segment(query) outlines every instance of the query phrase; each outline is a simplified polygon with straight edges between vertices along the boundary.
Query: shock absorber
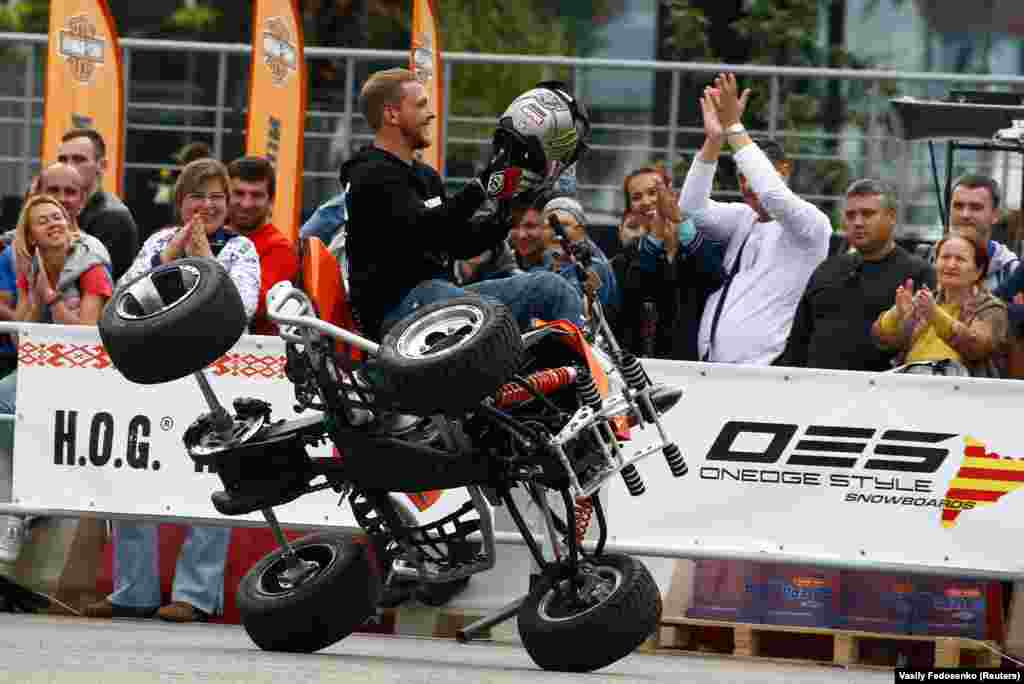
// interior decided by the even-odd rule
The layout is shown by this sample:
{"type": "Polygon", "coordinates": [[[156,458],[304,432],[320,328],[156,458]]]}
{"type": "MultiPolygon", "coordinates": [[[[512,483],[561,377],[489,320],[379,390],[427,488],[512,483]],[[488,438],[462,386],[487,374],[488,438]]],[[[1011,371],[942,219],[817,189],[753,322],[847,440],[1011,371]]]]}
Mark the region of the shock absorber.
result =
{"type": "MultiPolygon", "coordinates": [[[[623,375],[629,387],[635,391],[639,391],[645,388],[649,383],[649,379],[639,360],[628,351],[623,351],[620,357],[621,366],[623,375]]],[[[668,443],[663,447],[662,452],[674,477],[681,477],[688,473],[688,468],[678,446],[673,443],[668,443]]],[[[653,422],[656,415],[649,410],[645,401],[641,401],[639,407],[646,420],[653,422]]],[[[665,438],[664,433],[661,438],[665,438]]]]}
{"type": "MultiPolygon", "coordinates": [[[[582,369],[577,377],[577,389],[582,403],[596,411],[600,410],[602,402],[597,386],[590,372],[582,369]]],[[[620,473],[630,494],[637,497],[645,492],[645,484],[635,465],[631,464],[622,469],[620,473]]]]}
{"type": "Polygon", "coordinates": [[[575,500],[575,532],[578,543],[582,544],[584,540],[585,535],[589,528],[594,511],[594,504],[591,497],[582,497],[575,500]]]}
{"type": "MultiPolygon", "coordinates": [[[[538,371],[524,378],[525,382],[529,387],[543,395],[548,395],[574,382],[577,377],[577,371],[575,367],[568,366],[552,369],[538,371]]],[[[499,408],[507,408],[525,402],[534,398],[534,394],[520,383],[515,382],[506,384],[497,391],[495,398],[495,406],[499,408]]]]}
{"type": "Polygon", "coordinates": [[[576,381],[577,389],[581,403],[586,406],[596,411],[601,410],[602,400],[598,388],[591,374],[588,370],[583,370],[578,373],[576,381]]]}
{"type": "MultiPolygon", "coordinates": [[[[622,350],[619,358],[622,375],[629,388],[635,392],[639,392],[646,388],[650,383],[649,377],[637,358],[630,351],[622,350]]],[[[646,402],[638,401],[637,406],[644,421],[654,423],[655,417],[648,409],[646,402]]]]}
{"type": "Polygon", "coordinates": [[[637,358],[630,352],[623,350],[620,357],[621,370],[623,377],[630,389],[638,392],[643,389],[650,383],[645,371],[637,358]]]}
{"type": "Polygon", "coordinates": [[[688,468],[678,446],[674,443],[668,443],[663,447],[662,452],[674,477],[681,477],[687,474],[688,468]]]}

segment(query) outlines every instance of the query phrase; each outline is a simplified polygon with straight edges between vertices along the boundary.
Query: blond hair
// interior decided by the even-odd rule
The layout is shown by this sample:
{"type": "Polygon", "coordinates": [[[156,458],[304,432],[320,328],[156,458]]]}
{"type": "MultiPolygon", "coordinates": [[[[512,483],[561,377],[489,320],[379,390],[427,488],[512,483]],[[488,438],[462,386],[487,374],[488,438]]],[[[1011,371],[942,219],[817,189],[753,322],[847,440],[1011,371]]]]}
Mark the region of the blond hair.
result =
{"type": "Polygon", "coordinates": [[[18,221],[15,234],[14,247],[16,254],[30,261],[36,248],[35,240],[31,237],[30,212],[34,207],[44,204],[52,204],[59,208],[65,219],[68,227],[69,238],[74,241],[79,235],[78,229],[71,220],[66,210],[60,202],[51,195],[43,194],[35,194],[28,198],[22,208],[18,221]]]}
{"type": "Polygon", "coordinates": [[[412,71],[402,68],[394,68],[374,73],[366,82],[360,92],[359,101],[360,111],[364,114],[371,129],[375,131],[379,130],[383,123],[383,114],[385,106],[399,104],[402,98],[402,91],[405,83],[418,81],[412,71]]]}

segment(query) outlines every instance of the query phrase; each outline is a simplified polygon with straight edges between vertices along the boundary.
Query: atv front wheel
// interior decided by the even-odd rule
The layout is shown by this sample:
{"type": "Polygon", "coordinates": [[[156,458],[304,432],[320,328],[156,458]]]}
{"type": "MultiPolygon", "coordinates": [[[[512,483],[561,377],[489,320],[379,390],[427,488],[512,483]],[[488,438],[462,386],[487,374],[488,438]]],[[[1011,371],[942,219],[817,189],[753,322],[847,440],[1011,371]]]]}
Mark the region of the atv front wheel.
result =
{"type": "Polygon", "coordinates": [[[589,672],[612,664],[635,650],[658,628],[662,607],[660,592],[648,569],[638,560],[626,555],[609,554],[593,559],[581,559],[579,576],[572,582],[566,580],[556,583],[546,579],[538,583],[520,609],[518,615],[518,628],[524,646],[535,663],[546,670],[573,672],[589,672]]]}
{"type": "Polygon", "coordinates": [[[281,548],[264,557],[245,574],[238,587],[237,601],[242,623],[252,640],[263,650],[308,653],[317,651],[346,637],[363,624],[375,612],[382,582],[371,566],[365,545],[355,543],[349,535],[336,532],[323,532],[308,535],[290,543],[300,562],[299,571],[289,565],[281,548]]]}
{"type": "Polygon", "coordinates": [[[113,365],[130,381],[141,384],[156,384],[178,379],[204,369],[231,349],[245,332],[247,319],[241,296],[225,268],[216,260],[208,258],[183,258],[157,267],[117,287],[98,324],[99,333],[113,365]]]}

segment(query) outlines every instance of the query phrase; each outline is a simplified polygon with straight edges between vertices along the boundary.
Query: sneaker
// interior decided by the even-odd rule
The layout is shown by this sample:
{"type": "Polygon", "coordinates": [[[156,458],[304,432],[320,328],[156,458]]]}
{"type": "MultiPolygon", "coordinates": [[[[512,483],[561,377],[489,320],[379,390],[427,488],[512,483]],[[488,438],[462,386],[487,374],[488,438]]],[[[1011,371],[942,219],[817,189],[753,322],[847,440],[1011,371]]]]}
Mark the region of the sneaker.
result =
{"type": "Polygon", "coordinates": [[[106,599],[102,599],[86,606],[83,610],[83,615],[88,618],[101,619],[122,618],[148,618],[153,616],[156,611],[156,607],[150,608],[127,607],[115,604],[106,599]]]}
{"type": "Polygon", "coordinates": [[[0,575],[0,612],[17,612],[32,613],[49,608],[50,602],[48,598],[16,583],[10,579],[0,575]]]}
{"type": "Polygon", "coordinates": [[[210,615],[186,602],[182,601],[176,601],[161,607],[156,614],[162,620],[170,622],[186,623],[193,622],[208,622],[210,615]]]}
{"type": "Polygon", "coordinates": [[[18,557],[26,535],[26,529],[25,518],[18,516],[0,516],[0,562],[15,563],[18,557]]]}

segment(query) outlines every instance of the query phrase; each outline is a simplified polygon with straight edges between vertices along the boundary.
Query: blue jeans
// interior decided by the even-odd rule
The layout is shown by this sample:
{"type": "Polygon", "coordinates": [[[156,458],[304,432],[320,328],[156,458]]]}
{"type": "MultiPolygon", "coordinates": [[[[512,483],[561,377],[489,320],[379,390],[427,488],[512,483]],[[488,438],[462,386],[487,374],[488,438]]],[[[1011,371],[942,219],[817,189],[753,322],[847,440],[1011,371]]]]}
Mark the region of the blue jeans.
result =
{"type": "Polygon", "coordinates": [[[346,194],[343,192],[319,206],[314,213],[300,229],[300,238],[304,239],[308,237],[319,237],[325,246],[329,245],[339,230],[347,222],[347,207],[345,202],[346,194]]]}
{"type": "Polygon", "coordinates": [[[531,272],[498,279],[486,280],[461,288],[448,281],[430,280],[422,282],[411,290],[397,307],[385,316],[382,325],[382,334],[398,321],[422,306],[472,293],[496,299],[508,307],[522,331],[530,329],[533,319],[554,320],[564,319],[582,327],[584,323],[582,298],[578,292],[567,280],[552,272],[531,272]]]}
{"type": "MultiPolygon", "coordinates": [[[[189,527],[177,563],[173,581],[171,602],[183,601],[210,615],[220,614],[223,608],[225,567],[231,532],[229,527],[194,527],[189,527]]],[[[158,536],[158,524],[117,521],[114,525],[114,591],[108,598],[114,605],[136,608],[158,608],[161,601],[158,536]]]]}

